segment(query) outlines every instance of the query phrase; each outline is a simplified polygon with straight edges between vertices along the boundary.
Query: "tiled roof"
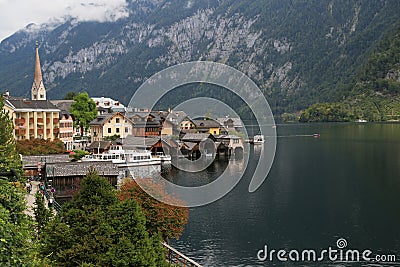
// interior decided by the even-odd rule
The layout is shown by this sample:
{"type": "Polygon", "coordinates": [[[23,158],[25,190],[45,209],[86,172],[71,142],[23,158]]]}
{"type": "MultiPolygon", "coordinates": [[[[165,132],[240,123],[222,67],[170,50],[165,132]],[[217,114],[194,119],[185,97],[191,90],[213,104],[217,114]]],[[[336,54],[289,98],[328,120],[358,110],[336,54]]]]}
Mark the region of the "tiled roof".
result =
{"type": "Polygon", "coordinates": [[[158,137],[137,137],[132,135],[128,135],[123,141],[123,145],[124,149],[129,149],[127,150],[134,149],[147,149],[153,146],[158,142],[160,141],[160,138],[158,137]]]}
{"type": "Polygon", "coordinates": [[[123,116],[124,118],[125,119],[131,121],[131,120],[126,117],[123,113],[119,112],[116,112],[112,113],[108,113],[99,115],[93,120],[88,124],[91,125],[102,125],[108,120],[114,116],[119,114],[123,116]]]}
{"type": "Polygon", "coordinates": [[[234,127],[243,127],[243,124],[240,118],[231,118],[227,117],[229,118],[217,118],[216,121],[218,121],[221,125],[226,126],[227,122],[227,121],[231,120],[234,127]]]}
{"type": "Polygon", "coordinates": [[[193,121],[196,126],[196,128],[217,128],[221,126],[222,125],[218,122],[213,120],[193,120],[193,121]]]}
{"type": "Polygon", "coordinates": [[[200,142],[210,137],[212,137],[214,136],[208,133],[187,133],[180,139],[185,142],[187,141],[196,142],[200,142]]]}
{"type": "Polygon", "coordinates": [[[89,172],[90,167],[94,167],[97,171],[100,176],[118,176],[119,172],[118,167],[110,161],[101,161],[97,162],[79,162],[59,163],[55,163],[47,164],[47,170],[49,179],[54,176],[55,177],[80,176],[84,176],[89,172]],[[53,172],[54,169],[54,174],[53,172]]]}
{"type": "Polygon", "coordinates": [[[111,141],[95,141],[91,143],[87,148],[89,150],[95,150],[99,148],[101,149],[103,150],[108,148],[108,147],[113,144],[112,143],[111,141]],[[100,147],[99,147],[99,143],[100,143],[100,147]]]}
{"type": "Polygon", "coordinates": [[[58,155],[42,155],[26,156],[22,156],[22,160],[23,168],[34,167],[38,165],[38,162],[54,163],[59,162],[69,162],[70,160],[69,155],[67,154],[60,154],[58,155]]]}
{"type": "Polygon", "coordinates": [[[198,143],[192,142],[184,142],[182,145],[188,148],[188,150],[193,150],[193,149],[197,144],[198,146],[198,143]]]}
{"type": "Polygon", "coordinates": [[[59,112],[59,108],[58,108],[49,101],[47,100],[32,100],[22,99],[18,99],[14,98],[16,99],[9,99],[9,101],[15,108],[16,109],[30,109],[49,110],[58,110],[59,112]]]}
{"type": "Polygon", "coordinates": [[[88,124],[90,125],[101,125],[109,119],[113,114],[106,114],[102,115],[99,115],[93,120],[88,124]]]}
{"type": "Polygon", "coordinates": [[[63,111],[68,111],[69,113],[69,108],[70,110],[72,103],[75,101],[73,100],[50,100],[50,102],[58,108],[63,111]]]}

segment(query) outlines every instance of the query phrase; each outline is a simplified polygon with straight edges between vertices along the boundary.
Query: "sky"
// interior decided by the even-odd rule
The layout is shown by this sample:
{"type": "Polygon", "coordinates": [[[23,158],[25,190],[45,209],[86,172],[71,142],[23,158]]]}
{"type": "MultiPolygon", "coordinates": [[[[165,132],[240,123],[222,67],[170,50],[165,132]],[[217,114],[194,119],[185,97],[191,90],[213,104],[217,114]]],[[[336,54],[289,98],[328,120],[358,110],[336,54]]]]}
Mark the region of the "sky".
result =
{"type": "Polygon", "coordinates": [[[127,8],[126,0],[0,0],[0,41],[31,23],[39,25],[51,21],[63,21],[69,17],[75,18],[79,21],[112,21],[129,15],[127,8]]]}

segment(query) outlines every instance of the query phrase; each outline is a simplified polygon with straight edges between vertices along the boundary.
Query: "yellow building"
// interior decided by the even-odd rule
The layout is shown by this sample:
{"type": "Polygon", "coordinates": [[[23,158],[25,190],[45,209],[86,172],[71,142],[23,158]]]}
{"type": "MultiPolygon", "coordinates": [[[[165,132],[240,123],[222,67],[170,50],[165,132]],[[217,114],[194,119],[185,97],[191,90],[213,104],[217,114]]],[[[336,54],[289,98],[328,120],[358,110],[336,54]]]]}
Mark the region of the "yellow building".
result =
{"type": "Polygon", "coordinates": [[[90,127],[92,135],[92,142],[97,141],[102,141],[106,137],[111,136],[118,135],[122,138],[127,138],[125,137],[132,134],[133,122],[123,114],[117,111],[116,113],[100,115],[93,120],[90,124],[90,127]]]}
{"type": "Polygon", "coordinates": [[[38,100],[34,101],[23,99],[9,99],[6,101],[11,108],[11,114],[14,125],[14,135],[16,140],[31,139],[36,138],[50,140],[52,141],[57,138],[59,131],[59,109],[46,100],[38,100]]]}
{"type": "Polygon", "coordinates": [[[213,135],[220,135],[220,131],[221,125],[217,121],[209,119],[205,120],[193,120],[196,130],[201,133],[209,133],[213,135]]]}

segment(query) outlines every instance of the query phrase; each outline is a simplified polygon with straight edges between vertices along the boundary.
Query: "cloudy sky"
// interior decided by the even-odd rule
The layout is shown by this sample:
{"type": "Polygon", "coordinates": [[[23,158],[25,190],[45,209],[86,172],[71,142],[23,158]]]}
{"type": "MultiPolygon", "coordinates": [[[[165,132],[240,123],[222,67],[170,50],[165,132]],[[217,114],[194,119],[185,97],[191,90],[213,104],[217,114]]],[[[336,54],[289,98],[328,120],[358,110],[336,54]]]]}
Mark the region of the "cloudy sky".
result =
{"type": "Polygon", "coordinates": [[[115,20],[119,18],[127,16],[128,12],[126,8],[126,0],[0,0],[0,41],[22,28],[31,23],[39,24],[47,22],[50,20],[62,20],[68,17],[73,17],[81,21],[106,21],[115,20]]]}

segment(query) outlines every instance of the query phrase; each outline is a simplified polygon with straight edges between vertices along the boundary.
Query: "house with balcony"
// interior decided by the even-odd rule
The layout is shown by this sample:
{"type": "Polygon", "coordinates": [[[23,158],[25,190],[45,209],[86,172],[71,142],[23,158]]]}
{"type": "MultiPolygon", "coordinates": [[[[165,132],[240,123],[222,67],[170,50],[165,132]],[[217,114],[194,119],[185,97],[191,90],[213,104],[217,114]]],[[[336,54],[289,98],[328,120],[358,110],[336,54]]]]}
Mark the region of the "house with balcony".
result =
{"type": "Polygon", "coordinates": [[[73,146],[73,138],[76,134],[76,130],[73,124],[74,120],[73,116],[69,111],[70,108],[73,102],[73,100],[51,100],[50,102],[55,105],[59,110],[60,108],[59,124],[60,132],[58,137],[64,144],[67,150],[71,150],[74,149],[73,146]]]}
{"type": "Polygon", "coordinates": [[[11,97],[7,99],[8,105],[12,110],[11,114],[14,124],[14,135],[16,140],[31,139],[37,138],[40,139],[44,139],[52,141],[58,138],[59,134],[59,118],[60,110],[55,106],[46,100],[32,100],[12,98],[11,97]]]}
{"type": "Polygon", "coordinates": [[[161,135],[163,119],[159,112],[127,112],[126,115],[133,123],[132,134],[135,136],[142,137],[157,136],[161,135]]]}

